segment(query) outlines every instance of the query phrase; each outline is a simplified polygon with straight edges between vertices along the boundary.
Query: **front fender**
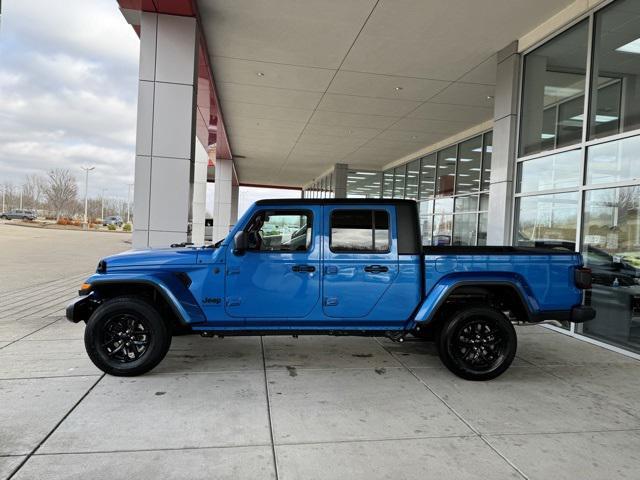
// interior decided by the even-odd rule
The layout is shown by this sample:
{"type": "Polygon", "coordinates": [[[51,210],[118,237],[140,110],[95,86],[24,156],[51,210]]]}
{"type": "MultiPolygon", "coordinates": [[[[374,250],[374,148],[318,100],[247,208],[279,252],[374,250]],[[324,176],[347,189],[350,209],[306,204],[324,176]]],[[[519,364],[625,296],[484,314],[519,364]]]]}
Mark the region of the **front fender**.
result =
{"type": "Polygon", "coordinates": [[[529,316],[538,311],[539,307],[536,300],[527,284],[521,276],[513,273],[502,273],[504,274],[486,275],[482,275],[454,274],[443,277],[429,292],[414,317],[414,325],[425,325],[432,321],[440,306],[443,305],[449,295],[457,288],[464,286],[470,286],[474,287],[483,286],[508,286],[514,288],[525,306],[529,316]]]}
{"type": "Polygon", "coordinates": [[[206,322],[206,317],[190,291],[175,274],[168,272],[166,273],[152,273],[144,274],[136,273],[94,274],[85,281],[91,285],[92,291],[96,292],[99,299],[100,286],[115,285],[119,286],[134,285],[143,285],[151,287],[162,296],[172,309],[181,325],[192,325],[206,322]]]}

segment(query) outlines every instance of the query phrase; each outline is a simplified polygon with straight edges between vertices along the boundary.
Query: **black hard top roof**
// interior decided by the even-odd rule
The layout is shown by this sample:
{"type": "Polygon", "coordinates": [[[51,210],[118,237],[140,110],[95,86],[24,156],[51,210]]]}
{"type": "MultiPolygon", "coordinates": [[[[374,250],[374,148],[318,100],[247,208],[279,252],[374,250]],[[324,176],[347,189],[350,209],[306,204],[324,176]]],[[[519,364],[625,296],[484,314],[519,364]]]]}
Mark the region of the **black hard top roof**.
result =
{"type": "Polygon", "coordinates": [[[328,198],[324,199],[304,198],[287,198],[285,199],[267,199],[259,200],[254,204],[261,206],[292,204],[308,205],[329,204],[351,205],[368,204],[394,205],[398,204],[409,205],[414,205],[417,203],[413,200],[397,199],[382,198],[384,199],[358,198],[328,198]]]}

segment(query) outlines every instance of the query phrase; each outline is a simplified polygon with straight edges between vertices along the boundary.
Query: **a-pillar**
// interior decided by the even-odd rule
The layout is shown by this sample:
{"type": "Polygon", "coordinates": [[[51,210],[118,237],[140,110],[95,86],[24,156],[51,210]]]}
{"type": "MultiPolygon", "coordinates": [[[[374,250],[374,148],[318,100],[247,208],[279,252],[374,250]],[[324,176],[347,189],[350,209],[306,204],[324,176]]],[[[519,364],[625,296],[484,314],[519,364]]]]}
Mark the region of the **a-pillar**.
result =
{"type": "Polygon", "coordinates": [[[239,188],[233,160],[220,159],[216,159],[215,168],[215,184],[213,214],[213,241],[215,242],[224,238],[237,221],[238,209],[239,188]]]}
{"type": "Polygon", "coordinates": [[[135,173],[134,221],[133,248],[158,247],[188,240],[188,226],[193,192],[195,99],[197,24],[195,18],[141,12],[139,84],[135,173]]]}
{"type": "Polygon", "coordinates": [[[519,55],[517,51],[517,41],[498,52],[497,79],[494,100],[494,122],[488,219],[487,245],[509,245],[511,241],[512,223],[512,209],[514,190],[514,174],[516,154],[517,120],[517,107],[519,68],[519,55]]]}

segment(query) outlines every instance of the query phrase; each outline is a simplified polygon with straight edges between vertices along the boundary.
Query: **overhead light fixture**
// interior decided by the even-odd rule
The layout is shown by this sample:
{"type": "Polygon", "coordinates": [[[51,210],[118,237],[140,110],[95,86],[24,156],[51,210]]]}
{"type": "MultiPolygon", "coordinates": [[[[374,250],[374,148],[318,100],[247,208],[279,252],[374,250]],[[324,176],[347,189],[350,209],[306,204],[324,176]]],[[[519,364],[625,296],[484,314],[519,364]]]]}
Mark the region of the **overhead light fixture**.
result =
{"type": "Polygon", "coordinates": [[[555,138],[555,134],[542,133],[541,135],[541,139],[548,139],[555,138]]]}
{"type": "MultiPolygon", "coordinates": [[[[491,145],[487,145],[486,147],[485,145],[485,151],[488,153],[492,153],[492,147],[491,145]]],[[[471,150],[474,152],[480,152],[483,150],[479,147],[476,148],[471,150]]]]}
{"type": "Polygon", "coordinates": [[[396,91],[400,91],[403,90],[403,87],[399,86],[396,86],[395,89],[396,91]]]}
{"type": "Polygon", "coordinates": [[[640,54],[640,38],[638,38],[634,40],[617,48],[616,47],[616,51],[627,53],[638,54],[640,54]]]}
{"type": "Polygon", "coordinates": [[[257,72],[257,76],[262,77],[266,75],[262,72],[257,72]]]}
{"type": "Polygon", "coordinates": [[[584,91],[582,89],[567,87],[561,87],[548,85],[544,87],[544,96],[561,97],[568,97],[573,96],[584,91]]]}
{"type": "MultiPolygon", "coordinates": [[[[618,120],[618,116],[600,115],[596,115],[595,119],[596,123],[607,123],[613,121],[618,120]]],[[[571,120],[574,120],[582,122],[584,117],[583,114],[579,114],[579,115],[572,117],[571,116],[571,120]]]]}
{"type": "Polygon", "coordinates": [[[493,100],[494,98],[495,97],[491,95],[487,95],[486,99],[489,100],[493,100]]]}

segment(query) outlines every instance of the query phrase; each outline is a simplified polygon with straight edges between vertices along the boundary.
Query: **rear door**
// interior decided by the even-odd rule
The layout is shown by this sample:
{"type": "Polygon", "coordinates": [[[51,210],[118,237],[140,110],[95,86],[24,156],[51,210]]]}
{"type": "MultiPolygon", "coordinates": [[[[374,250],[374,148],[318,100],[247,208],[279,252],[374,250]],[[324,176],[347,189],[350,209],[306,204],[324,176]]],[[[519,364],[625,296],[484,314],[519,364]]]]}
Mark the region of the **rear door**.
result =
{"type": "Polygon", "coordinates": [[[395,210],[391,205],[361,205],[325,205],[323,214],[324,222],[323,309],[325,316],[336,318],[366,318],[374,309],[377,303],[398,275],[398,255],[395,239],[397,234],[395,230],[395,210]]]}

